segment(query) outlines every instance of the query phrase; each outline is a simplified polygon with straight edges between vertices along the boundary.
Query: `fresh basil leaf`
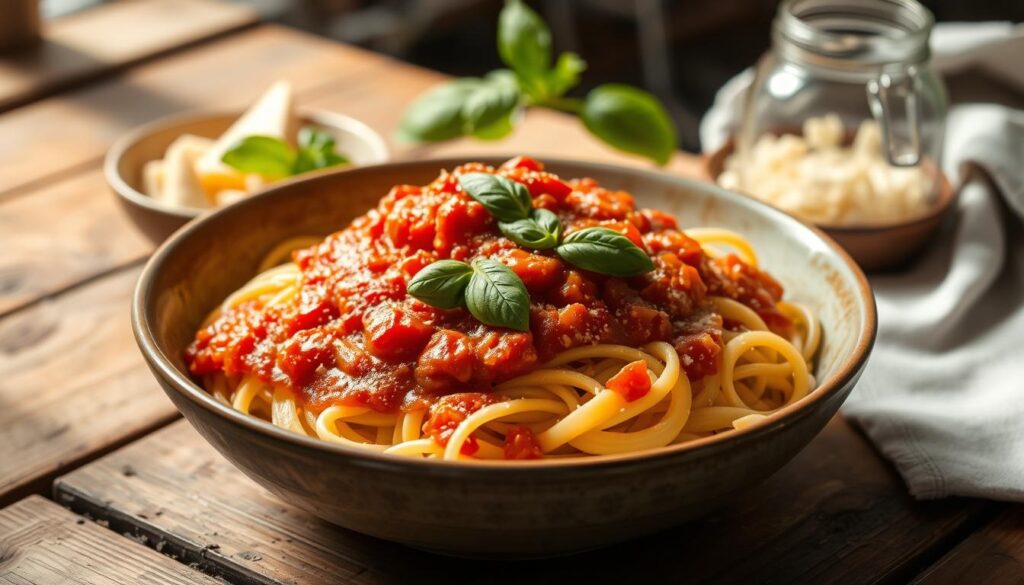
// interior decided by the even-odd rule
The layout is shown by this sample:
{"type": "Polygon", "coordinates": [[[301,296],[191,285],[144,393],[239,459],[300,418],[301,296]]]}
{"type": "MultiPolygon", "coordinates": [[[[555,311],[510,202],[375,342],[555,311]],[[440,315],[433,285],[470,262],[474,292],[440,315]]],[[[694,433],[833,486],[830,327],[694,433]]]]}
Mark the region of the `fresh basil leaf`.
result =
{"type": "Polygon", "coordinates": [[[472,315],[484,324],[522,331],[529,331],[529,317],[530,301],[527,289],[520,278],[509,268],[492,259],[484,259],[473,262],[473,274],[465,291],[466,306],[472,315]]]}
{"type": "Polygon", "coordinates": [[[558,245],[562,232],[562,225],[557,216],[549,210],[539,208],[531,211],[530,217],[512,222],[499,222],[498,227],[505,236],[514,242],[525,248],[543,250],[553,248],[558,245]]]}
{"type": "Polygon", "coordinates": [[[280,139],[268,136],[253,135],[245,138],[236,145],[224,153],[221,159],[225,164],[245,173],[254,173],[270,179],[278,179],[291,176],[297,154],[293,147],[280,139]]]}
{"type": "Polygon", "coordinates": [[[298,142],[300,149],[311,149],[321,151],[334,151],[336,143],[334,137],[328,133],[311,126],[304,126],[299,130],[298,137],[298,142]]]}
{"type": "Polygon", "coordinates": [[[588,130],[614,148],[649,158],[661,165],[665,165],[677,147],[677,138],[674,126],[661,103],[650,93],[630,86],[615,84],[605,84],[597,87],[588,94],[580,115],[588,130]]]}
{"type": "Polygon", "coordinates": [[[489,74],[484,80],[467,98],[463,106],[462,113],[466,133],[493,139],[499,138],[511,131],[513,124],[513,116],[520,107],[521,93],[513,73],[507,70],[498,70],[489,74]]]}
{"type": "Polygon", "coordinates": [[[508,0],[499,15],[497,41],[499,54],[503,62],[515,71],[519,76],[529,78],[540,77],[551,65],[551,34],[547,25],[540,16],[520,0],[508,0]]]}
{"type": "Polygon", "coordinates": [[[435,142],[453,139],[465,135],[465,125],[462,115],[464,104],[469,97],[481,83],[479,79],[467,78],[452,81],[433,88],[422,95],[407,109],[400,123],[398,134],[399,139],[408,142],[435,142]]]}
{"type": "Polygon", "coordinates": [[[483,205],[491,215],[500,221],[513,221],[527,218],[532,208],[532,199],[527,189],[521,184],[501,176],[485,173],[469,173],[459,176],[459,182],[463,190],[471,197],[483,205]]]}
{"type": "Polygon", "coordinates": [[[300,146],[293,169],[293,174],[298,174],[345,164],[349,162],[347,158],[335,151],[336,142],[333,136],[309,126],[300,129],[298,140],[300,146]]]}
{"type": "Polygon", "coordinates": [[[560,97],[567,91],[578,84],[581,73],[586,69],[586,63],[577,53],[565,52],[560,55],[554,66],[547,74],[547,91],[551,97],[560,97]]]}
{"type": "Polygon", "coordinates": [[[592,227],[570,233],[556,249],[557,254],[574,266],[593,272],[618,277],[637,276],[654,270],[654,265],[647,253],[622,234],[604,227],[592,227]]]}
{"type": "Polygon", "coordinates": [[[473,274],[473,268],[466,263],[453,260],[440,260],[429,265],[420,270],[407,284],[407,294],[429,305],[443,309],[449,309],[461,306],[464,302],[464,296],[465,290],[473,274]]]}
{"type": "Polygon", "coordinates": [[[494,141],[502,139],[512,133],[521,118],[522,111],[521,108],[516,108],[508,113],[507,115],[486,127],[474,130],[472,136],[480,140],[489,141],[494,141]]]}

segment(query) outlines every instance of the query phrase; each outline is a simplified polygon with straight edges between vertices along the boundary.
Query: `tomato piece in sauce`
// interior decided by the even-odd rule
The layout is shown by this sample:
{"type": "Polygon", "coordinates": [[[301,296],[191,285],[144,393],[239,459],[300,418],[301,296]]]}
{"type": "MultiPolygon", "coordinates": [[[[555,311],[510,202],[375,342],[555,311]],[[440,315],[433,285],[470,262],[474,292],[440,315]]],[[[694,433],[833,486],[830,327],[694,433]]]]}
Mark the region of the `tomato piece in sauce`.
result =
{"type": "MultiPolygon", "coordinates": [[[[472,414],[496,400],[490,394],[476,393],[460,393],[445,396],[438,400],[430,409],[430,414],[422,429],[424,434],[431,437],[440,445],[447,446],[449,440],[458,426],[472,414]]],[[[478,450],[479,446],[475,438],[469,436],[459,451],[465,455],[474,455],[478,450]]]]}
{"type": "Polygon", "coordinates": [[[504,458],[507,460],[527,460],[543,458],[544,453],[533,431],[528,427],[520,425],[512,425],[507,431],[504,444],[504,458]]]}
{"type": "Polygon", "coordinates": [[[630,403],[647,395],[651,387],[651,381],[649,376],[646,362],[642,360],[637,360],[626,365],[605,384],[607,388],[620,394],[630,403]]]}

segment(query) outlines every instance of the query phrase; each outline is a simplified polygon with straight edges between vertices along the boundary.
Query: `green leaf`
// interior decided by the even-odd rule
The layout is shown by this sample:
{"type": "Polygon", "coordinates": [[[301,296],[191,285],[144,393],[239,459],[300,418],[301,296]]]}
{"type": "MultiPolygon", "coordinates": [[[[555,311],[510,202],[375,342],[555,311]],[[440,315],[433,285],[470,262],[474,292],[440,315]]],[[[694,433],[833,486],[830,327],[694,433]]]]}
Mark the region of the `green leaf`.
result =
{"type": "Polygon", "coordinates": [[[498,227],[505,236],[514,242],[526,248],[542,250],[553,248],[558,245],[562,232],[562,226],[557,216],[553,212],[539,208],[531,211],[530,217],[510,222],[499,222],[498,227]]]}
{"type": "Polygon", "coordinates": [[[484,324],[522,331],[529,331],[529,319],[530,299],[526,288],[521,279],[511,270],[502,264],[492,259],[481,259],[473,262],[473,273],[465,292],[466,305],[471,314],[484,324]]]}
{"type": "Polygon", "coordinates": [[[291,176],[297,155],[293,147],[280,139],[268,136],[253,135],[246,137],[222,156],[222,162],[240,171],[247,173],[255,173],[270,179],[278,179],[291,176]]]}
{"type": "Polygon", "coordinates": [[[304,126],[299,130],[298,137],[298,143],[300,148],[306,148],[321,151],[334,151],[336,143],[334,137],[328,133],[319,130],[312,126],[304,126]]]}
{"type": "Polygon", "coordinates": [[[614,148],[649,158],[661,165],[665,165],[677,147],[677,138],[674,126],[661,103],[650,93],[630,86],[615,84],[606,84],[596,88],[588,94],[580,115],[588,130],[614,148]]]}
{"type": "Polygon", "coordinates": [[[548,26],[540,16],[520,0],[508,0],[499,15],[497,41],[499,54],[503,62],[515,71],[518,75],[530,78],[540,76],[549,69],[551,61],[551,35],[548,26]]]}
{"type": "Polygon", "coordinates": [[[586,62],[575,53],[565,52],[560,55],[554,66],[548,73],[546,77],[548,94],[552,97],[559,97],[578,84],[581,73],[586,69],[586,62]]]}
{"type": "Polygon", "coordinates": [[[473,274],[473,268],[466,263],[453,260],[440,260],[429,265],[420,270],[409,282],[407,286],[407,294],[429,305],[443,309],[450,309],[460,306],[464,303],[464,292],[473,274]]]}
{"type": "Polygon", "coordinates": [[[647,253],[622,234],[604,227],[591,227],[574,232],[568,235],[562,244],[556,248],[556,252],[570,264],[589,271],[617,277],[637,276],[654,270],[654,265],[647,253]]]}
{"type": "Polygon", "coordinates": [[[520,106],[521,93],[513,73],[507,70],[498,70],[489,74],[484,80],[466,99],[461,114],[464,121],[466,133],[487,139],[496,139],[502,137],[512,130],[515,115],[520,106]]]}
{"type": "Polygon", "coordinates": [[[433,142],[449,140],[465,135],[465,125],[462,113],[466,101],[481,83],[480,79],[466,78],[452,81],[432,88],[418,98],[405,112],[399,126],[398,137],[405,142],[433,142]]]}
{"type": "Polygon", "coordinates": [[[336,143],[334,137],[311,126],[307,126],[300,129],[298,140],[300,146],[293,169],[293,174],[299,174],[314,170],[322,169],[348,163],[348,159],[335,151],[336,143]]]}
{"type": "Polygon", "coordinates": [[[532,199],[528,190],[521,184],[501,176],[485,173],[469,173],[459,176],[459,184],[468,195],[483,205],[491,215],[500,221],[514,221],[527,218],[532,208],[532,199]]]}

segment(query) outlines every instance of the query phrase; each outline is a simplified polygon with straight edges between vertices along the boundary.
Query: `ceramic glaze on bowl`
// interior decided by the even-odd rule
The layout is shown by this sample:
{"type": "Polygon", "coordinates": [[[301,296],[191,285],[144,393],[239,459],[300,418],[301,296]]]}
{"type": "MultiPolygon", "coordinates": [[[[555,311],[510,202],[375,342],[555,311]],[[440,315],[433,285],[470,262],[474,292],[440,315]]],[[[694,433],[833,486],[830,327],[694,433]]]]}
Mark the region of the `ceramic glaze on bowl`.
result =
{"type": "MultiPolygon", "coordinates": [[[[547,169],[564,177],[593,177],[605,186],[633,192],[639,206],[656,208],[677,215],[681,226],[720,226],[742,232],[757,249],[761,263],[784,284],[788,297],[804,303],[820,316],[824,333],[815,373],[820,387],[800,402],[783,409],[753,427],[664,448],[613,456],[522,462],[451,462],[399,457],[299,436],[220,404],[189,378],[181,355],[206,313],[257,272],[258,261],[277,243],[292,236],[335,232],[369,209],[396,183],[425,184],[467,158],[399,163],[325,173],[275,186],[260,194],[201,218],[178,232],[155,253],[141,277],[133,303],[133,327],[142,352],[165,391],[194,427],[244,473],[283,499],[335,524],[377,537],[448,554],[510,558],[541,557],[581,551],[645,535],[697,517],[751,489],[789,460],[819,432],[850,392],[864,368],[875,334],[874,301],[866,280],[851,259],[821,232],[759,202],[706,184],[651,171],[590,163],[546,160],[547,169]]],[[[495,166],[505,159],[482,159],[495,166]]]]}

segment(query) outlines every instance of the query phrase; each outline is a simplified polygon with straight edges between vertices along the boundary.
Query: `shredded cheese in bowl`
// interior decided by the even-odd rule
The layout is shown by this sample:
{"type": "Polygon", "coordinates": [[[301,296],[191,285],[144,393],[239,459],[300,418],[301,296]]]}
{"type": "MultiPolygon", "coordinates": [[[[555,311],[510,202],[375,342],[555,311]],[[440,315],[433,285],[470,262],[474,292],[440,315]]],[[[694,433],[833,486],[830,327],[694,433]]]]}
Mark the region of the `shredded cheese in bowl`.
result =
{"type": "Polygon", "coordinates": [[[747,193],[763,201],[807,220],[826,225],[856,225],[890,223],[925,214],[931,202],[932,180],[920,166],[902,168],[889,165],[883,154],[881,134],[878,124],[871,120],[863,121],[850,146],[844,145],[844,127],[838,115],[830,114],[819,118],[810,118],[804,122],[803,135],[763,135],[756,142],[744,161],[735,153],[728,157],[717,180],[721,186],[747,193]]]}

